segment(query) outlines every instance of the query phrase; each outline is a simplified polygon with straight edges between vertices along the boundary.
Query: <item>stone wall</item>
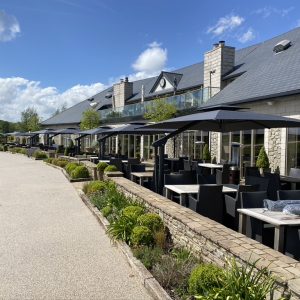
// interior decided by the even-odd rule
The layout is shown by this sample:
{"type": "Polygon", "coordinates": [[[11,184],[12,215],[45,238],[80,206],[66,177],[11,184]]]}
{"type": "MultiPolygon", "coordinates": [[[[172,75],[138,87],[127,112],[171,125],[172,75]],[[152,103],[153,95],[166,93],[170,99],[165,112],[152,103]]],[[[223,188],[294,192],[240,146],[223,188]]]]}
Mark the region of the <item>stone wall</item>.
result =
{"type": "Polygon", "coordinates": [[[235,257],[238,262],[244,264],[248,262],[257,262],[257,268],[267,267],[272,273],[280,287],[280,293],[276,292],[274,299],[279,299],[281,293],[291,293],[291,299],[300,299],[300,262],[297,261],[240,234],[218,223],[177,204],[166,198],[155,193],[124,178],[112,178],[120,190],[129,195],[144,203],[149,210],[159,214],[163,219],[165,224],[169,229],[175,244],[186,247],[195,254],[207,262],[211,262],[220,266],[224,266],[228,258],[235,257]]]}
{"type": "Polygon", "coordinates": [[[210,146],[211,158],[213,159],[215,156],[218,162],[219,159],[219,143],[220,145],[219,137],[219,133],[215,132],[211,132],[210,137],[210,146]]]}

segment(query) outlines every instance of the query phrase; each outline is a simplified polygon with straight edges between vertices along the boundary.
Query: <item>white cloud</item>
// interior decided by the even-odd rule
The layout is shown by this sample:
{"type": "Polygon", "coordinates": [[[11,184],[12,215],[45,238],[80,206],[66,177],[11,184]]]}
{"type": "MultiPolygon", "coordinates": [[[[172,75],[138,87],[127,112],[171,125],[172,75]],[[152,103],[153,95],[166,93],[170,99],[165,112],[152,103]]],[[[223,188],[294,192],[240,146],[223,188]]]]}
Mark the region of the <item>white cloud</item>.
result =
{"type": "Polygon", "coordinates": [[[21,112],[28,107],[34,107],[42,118],[45,119],[51,116],[53,112],[64,104],[69,107],[103,90],[106,86],[100,83],[94,83],[90,85],[77,85],[61,93],[54,87],[42,87],[40,82],[36,81],[31,81],[24,78],[16,77],[11,78],[0,78],[0,103],[1,107],[0,114],[0,119],[11,121],[16,121],[20,120],[21,112]]]}
{"type": "Polygon", "coordinates": [[[228,15],[224,17],[222,17],[220,18],[217,23],[213,26],[208,28],[207,33],[211,33],[215,36],[217,36],[222,35],[235,29],[241,25],[245,20],[244,18],[238,15],[228,15]]]}
{"type": "Polygon", "coordinates": [[[255,36],[254,32],[252,28],[250,28],[245,32],[238,38],[239,42],[244,43],[248,42],[254,39],[255,37],[255,36]]]}
{"type": "Polygon", "coordinates": [[[267,6],[256,10],[257,11],[254,11],[255,14],[260,15],[264,18],[268,18],[270,16],[274,14],[278,15],[282,17],[284,17],[289,14],[293,9],[294,11],[294,7],[291,7],[283,9],[279,9],[271,6],[267,6]]]}
{"type": "Polygon", "coordinates": [[[15,16],[5,13],[5,11],[1,10],[0,11],[0,42],[4,42],[12,40],[21,32],[19,23],[15,16]]]}
{"type": "MultiPolygon", "coordinates": [[[[69,107],[94,95],[109,86],[101,83],[95,83],[88,85],[77,85],[63,92],[58,91],[57,87],[42,87],[40,81],[31,81],[27,79],[19,77],[11,78],[0,78],[0,119],[11,121],[18,121],[22,111],[29,107],[34,107],[44,120],[51,116],[55,110],[63,105],[69,107]]],[[[128,76],[130,81],[142,79],[154,76],[164,69],[167,61],[167,50],[162,48],[160,43],[152,42],[145,51],[142,52],[132,66],[136,72],[128,76]]],[[[109,79],[110,85],[117,82],[125,75],[109,79]]]]}
{"type": "Polygon", "coordinates": [[[140,54],[137,59],[132,65],[133,69],[137,72],[135,76],[141,76],[141,74],[148,75],[152,76],[151,75],[160,71],[165,67],[167,60],[167,49],[163,49],[160,44],[155,41],[148,45],[149,47],[140,54]]]}

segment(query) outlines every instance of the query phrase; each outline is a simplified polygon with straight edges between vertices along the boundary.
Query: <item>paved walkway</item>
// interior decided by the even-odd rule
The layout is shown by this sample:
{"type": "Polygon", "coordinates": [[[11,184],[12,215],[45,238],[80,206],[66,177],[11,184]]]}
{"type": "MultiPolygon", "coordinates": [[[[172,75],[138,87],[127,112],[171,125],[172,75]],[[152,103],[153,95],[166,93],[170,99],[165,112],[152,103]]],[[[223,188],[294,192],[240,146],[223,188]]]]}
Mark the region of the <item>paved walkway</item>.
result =
{"type": "Polygon", "coordinates": [[[137,278],[119,250],[112,246],[103,229],[82,202],[72,185],[65,178],[61,172],[44,164],[40,161],[34,161],[23,156],[0,152],[0,299],[82,299],[104,299],[111,300],[115,299],[146,300],[151,298],[137,278]]]}

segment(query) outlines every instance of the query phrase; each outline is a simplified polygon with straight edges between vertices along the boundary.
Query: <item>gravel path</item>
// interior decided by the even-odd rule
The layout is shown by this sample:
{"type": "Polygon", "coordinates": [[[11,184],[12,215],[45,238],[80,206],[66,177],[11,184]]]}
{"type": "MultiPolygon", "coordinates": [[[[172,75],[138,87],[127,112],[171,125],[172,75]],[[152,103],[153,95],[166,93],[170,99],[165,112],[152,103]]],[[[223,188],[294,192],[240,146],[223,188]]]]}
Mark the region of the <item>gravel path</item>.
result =
{"type": "Polygon", "coordinates": [[[34,161],[23,156],[0,152],[0,299],[82,299],[123,299],[137,300],[152,299],[139,281],[119,250],[112,246],[103,229],[82,202],[75,190],[59,170],[46,166],[42,161],[34,161]]]}

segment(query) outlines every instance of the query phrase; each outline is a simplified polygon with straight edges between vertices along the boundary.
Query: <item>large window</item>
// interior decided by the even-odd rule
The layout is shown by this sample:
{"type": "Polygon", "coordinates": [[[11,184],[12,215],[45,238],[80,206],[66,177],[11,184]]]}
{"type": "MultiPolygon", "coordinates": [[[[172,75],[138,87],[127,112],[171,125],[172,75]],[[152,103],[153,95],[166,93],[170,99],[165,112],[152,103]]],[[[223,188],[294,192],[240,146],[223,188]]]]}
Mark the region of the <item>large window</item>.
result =
{"type": "Polygon", "coordinates": [[[300,167],[300,128],[289,128],[288,130],[287,149],[287,175],[289,172],[290,168],[300,167]]]}
{"type": "Polygon", "coordinates": [[[239,131],[228,133],[222,133],[221,156],[222,160],[230,161],[232,158],[232,146],[231,148],[232,143],[237,143],[241,144],[240,152],[241,158],[241,165],[240,165],[242,169],[247,166],[251,166],[255,165],[259,152],[261,148],[264,144],[264,129],[257,130],[253,130],[239,131]]]}

